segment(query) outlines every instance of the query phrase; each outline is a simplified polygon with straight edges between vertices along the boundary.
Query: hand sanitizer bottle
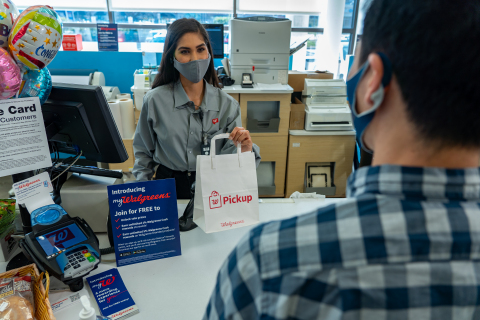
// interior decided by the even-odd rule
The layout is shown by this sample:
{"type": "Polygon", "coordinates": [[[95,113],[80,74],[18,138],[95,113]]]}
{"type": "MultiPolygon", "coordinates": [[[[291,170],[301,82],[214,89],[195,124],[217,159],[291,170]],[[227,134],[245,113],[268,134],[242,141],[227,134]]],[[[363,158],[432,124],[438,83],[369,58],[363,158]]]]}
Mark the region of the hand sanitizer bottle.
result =
{"type": "Polygon", "coordinates": [[[109,320],[112,318],[100,316],[96,316],[94,308],[91,306],[90,301],[88,297],[84,295],[80,299],[83,306],[83,310],[79,313],[79,320],[109,320]]]}

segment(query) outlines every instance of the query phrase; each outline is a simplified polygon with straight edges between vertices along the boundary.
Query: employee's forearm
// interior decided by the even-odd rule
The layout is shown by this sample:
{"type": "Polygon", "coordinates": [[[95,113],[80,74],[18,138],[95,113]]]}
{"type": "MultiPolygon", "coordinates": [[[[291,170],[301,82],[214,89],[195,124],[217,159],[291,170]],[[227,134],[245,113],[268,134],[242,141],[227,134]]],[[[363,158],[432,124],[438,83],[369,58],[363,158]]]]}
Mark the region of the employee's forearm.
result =
{"type": "Polygon", "coordinates": [[[152,158],[146,156],[146,155],[139,153],[138,152],[135,156],[135,162],[132,173],[135,177],[137,181],[147,181],[152,179],[154,173],[153,168],[154,170],[154,162],[152,158]]]}

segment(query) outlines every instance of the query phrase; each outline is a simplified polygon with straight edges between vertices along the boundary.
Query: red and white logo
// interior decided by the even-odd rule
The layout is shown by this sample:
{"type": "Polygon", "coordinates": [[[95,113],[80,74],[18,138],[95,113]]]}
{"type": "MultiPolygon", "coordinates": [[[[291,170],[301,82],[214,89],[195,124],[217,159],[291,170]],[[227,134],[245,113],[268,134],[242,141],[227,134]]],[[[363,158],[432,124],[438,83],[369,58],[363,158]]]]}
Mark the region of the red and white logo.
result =
{"type": "Polygon", "coordinates": [[[101,280],[100,283],[102,286],[103,287],[110,285],[114,282],[115,278],[115,276],[112,276],[112,278],[108,278],[105,280],[101,280]]]}
{"type": "Polygon", "coordinates": [[[212,120],[213,125],[214,124],[217,124],[219,122],[218,118],[216,118],[212,120]]]}
{"type": "Polygon", "coordinates": [[[64,242],[71,240],[75,238],[75,236],[71,230],[70,231],[69,227],[65,227],[46,235],[45,237],[49,243],[53,246],[64,249],[64,247],[65,249],[64,242]]]}
{"type": "Polygon", "coordinates": [[[214,191],[213,191],[210,197],[209,196],[210,209],[213,209],[222,207],[222,201],[221,197],[218,192],[214,191]]]}
{"type": "Polygon", "coordinates": [[[222,203],[222,198],[217,191],[213,191],[210,197],[209,196],[210,209],[220,208],[224,205],[228,204],[249,203],[254,199],[251,195],[242,196],[236,195],[223,197],[223,201],[222,203]]]}

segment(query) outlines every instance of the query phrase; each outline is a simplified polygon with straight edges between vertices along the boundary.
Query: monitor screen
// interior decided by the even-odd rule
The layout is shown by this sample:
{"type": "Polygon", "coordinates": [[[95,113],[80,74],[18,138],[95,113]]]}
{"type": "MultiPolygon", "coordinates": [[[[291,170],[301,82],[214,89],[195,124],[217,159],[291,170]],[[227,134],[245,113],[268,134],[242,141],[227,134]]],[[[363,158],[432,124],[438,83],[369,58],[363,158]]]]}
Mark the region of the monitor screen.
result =
{"type": "Polygon", "coordinates": [[[47,256],[57,253],[72,246],[87,240],[87,238],[77,225],[74,223],[64,227],[36,238],[38,242],[41,246],[47,256]]]}
{"type": "Polygon", "coordinates": [[[77,155],[82,151],[82,155],[88,160],[107,163],[122,163],[128,159],[128,155],[108,104],[101,87],[72,84],[54,83],[49,99],[41,107],[49,141],[55,144],[57,150],[62,153],[77,155]]]}
{"type": "MultiPolygon", "coordinates": [[[[213,52],[213,58],[219,58],[223,59],[224,57],[224,26],[221,24],[203,24],[203,25],[207,32],[209,36],[213,52]]],[[[167,30],[171,24],[167,24],[166,26],[167,30]]]]}
{"type": "Polygon", "coordinates": [[[214,58],[222,58],[223,60],[224,54],[224,26],[221,24],[205,24],[203,25],[209,35],[210,40],[213,52],[214,58]]]}

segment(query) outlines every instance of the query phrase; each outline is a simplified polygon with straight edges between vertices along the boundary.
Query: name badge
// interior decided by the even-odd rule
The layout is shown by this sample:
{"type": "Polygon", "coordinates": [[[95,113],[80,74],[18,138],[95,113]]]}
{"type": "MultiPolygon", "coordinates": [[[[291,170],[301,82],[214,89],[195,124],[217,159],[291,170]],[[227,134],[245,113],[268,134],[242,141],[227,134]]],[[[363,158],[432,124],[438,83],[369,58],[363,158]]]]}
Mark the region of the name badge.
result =
{"type": "Polygon", "coordinates": [[[210,144],[201,144],[201,155],[210,155],[210,144]]]}
{"type": "Polygon", "coordinates": [[[210,144],[208,142],[207,135],[205,132],[203,135],[203,143],[201,145],[201,155],[210,155],[210,144]]]}

